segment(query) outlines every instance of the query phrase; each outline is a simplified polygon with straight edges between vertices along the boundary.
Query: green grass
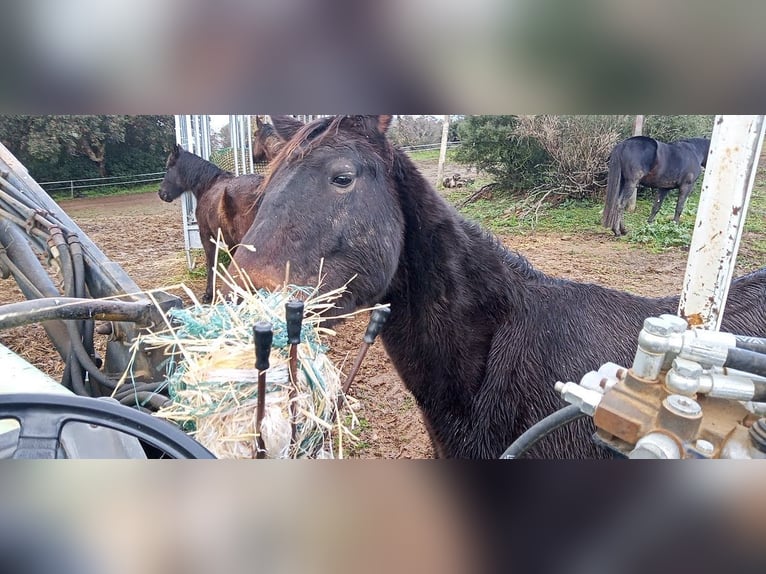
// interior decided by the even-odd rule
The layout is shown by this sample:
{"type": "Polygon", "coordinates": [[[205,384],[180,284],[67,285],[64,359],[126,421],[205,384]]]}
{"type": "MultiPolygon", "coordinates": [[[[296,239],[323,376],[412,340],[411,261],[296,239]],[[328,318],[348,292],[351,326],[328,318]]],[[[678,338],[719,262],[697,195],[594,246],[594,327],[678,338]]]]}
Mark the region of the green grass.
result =
{"type": "MultiPolygon", "coordinates": [[[[344,457],[358,457],[364,450],[369,449],[371,445],[368,441],[363,439],[362,436],[368,432],[371,426],[368,420],[362,417],[358,417],[359,426],[352,431],[353,433],[359,440],[353,443],[344,441],[344,457]]],[[[344,420],[344,424],[347,428],[351,428],[351,416],[347,414],[344,420]]],[[[334,448],[337,449],[338,445],[337,438],[335,440],[334,448]]]]}
{"type": "MultiPolygon", "coordinates": [[[[509,234],[526,233],[533,231],[568,233],[596,232],[611,235],[601,224],[602,201],[584,200],[566,200],[556,206],[542,205],[535,216],[533,203],[525,202],[523,197],[495,191],[491,199],[479,199],[463,207],[458,208],[463,215],[497,234],[509,234]]],[[[678,193],[671,193],[666,199],[654,222],[650,225],[646,221],[651,210],[652,198],[648,193],[639,195],[635,212],[623,215],[628,234],[623,240],[653,252],[658,252],[676,248],[687,248],[690,244],[700,197],[700,182],[686,202],[679,226],[672,221],[678,193]]],[[[749,248],[757,255],[763,255],[762,262],[766,257],[766,175],[756,179],[744,231],[759,235],[763,234],[764,238],[754,237],[749,248]]],[[[457,206],[470,195],[474,188],[478,188],[478,183],[470,189],[446,190],[445,197],[457,206]]]]}

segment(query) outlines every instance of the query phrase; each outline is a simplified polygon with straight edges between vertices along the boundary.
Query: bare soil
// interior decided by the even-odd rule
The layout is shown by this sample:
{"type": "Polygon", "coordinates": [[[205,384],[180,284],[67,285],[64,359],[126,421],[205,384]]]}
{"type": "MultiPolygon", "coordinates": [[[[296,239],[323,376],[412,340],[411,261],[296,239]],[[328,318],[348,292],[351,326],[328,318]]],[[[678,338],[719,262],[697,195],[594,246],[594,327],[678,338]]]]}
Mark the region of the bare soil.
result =
{"type": "MultiPolygon", "coordinates": [[[[204,277],[189,275],[186,264],[180,203],[165,204],[154,193],[61,201],[61,206],[108,257],[120,265],[143,290],[184,282],[199,294],[204,290],[204,277]]],[[[501,237],[506,245],[528,257],[537,268],[551,275],[600,284],[648,296],[665,295],[680,291],[687,255],[683,249],[657,254],[649,253],[612,238],[607,230],[577,234],[539,233],[501,237]]],[[[351,451],[351,456],[365,458],[427,458],[433,455],[429,440],[413,398],[406,390],[379,343],[371,348],[350,392],[360,401],[359,417],[363,420],[361,442],[351,451]]],[[[0,341],[38,367],[59,379],[64,367],[39,324],[0,332],[0,341]]],[[[330,342],[332,358],[346,371],[356,356],[366,324],[366,317],[360,317],[339,327],[339,335],[330,342]]],[[[0,304],[23,300],[13,280],[0,280],[0,304]]],[[[436,162],[422,162],[423,173],[434,183],[436,177],[436,162]]],[[[445,174],[468,171],[458,166],[447,166],[445,174]]]]}

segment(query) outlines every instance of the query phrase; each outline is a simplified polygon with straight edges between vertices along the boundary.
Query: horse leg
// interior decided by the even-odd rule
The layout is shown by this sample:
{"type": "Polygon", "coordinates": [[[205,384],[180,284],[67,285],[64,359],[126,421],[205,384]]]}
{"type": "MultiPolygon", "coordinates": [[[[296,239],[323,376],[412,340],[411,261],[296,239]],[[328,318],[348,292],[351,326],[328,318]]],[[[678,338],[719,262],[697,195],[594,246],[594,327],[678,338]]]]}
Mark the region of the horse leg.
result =
{"type": "Polygon", "coordinates": [[[683,211],[684,206],[687,199],[692,190],[692,183],[683,183],[679,188],[679,196],[675,210],[674,221],[678,225],[680,222],[680,217],[683,211]]]}
{"type": "Polygon", "coordinates": [[[657,195],[652,206],[651,212],[647,221],[649,223],[653,222],[657,214],[660,210],[665,198],[670,190],[668,189],[657,189],[657,195]]]}
{"type": "Polygon", "coordinates": [[[637,197],[638,185],[632,187],[632,192],[630,197],[628,198],[625,209],[631,213],[635,211],[637,201],[637,197]]]}
{"type": "Polygon", "coordinates": [[[630,179],[623,182],[620,194],[621,202],[620,200],[618,222],[613,228],[613,231],[616,237],[627,234],[627,230],[624,222],[624,211],[627,209],[632,211],[631,206],[635,207],[638,185],[638,180],[630,179]]]}

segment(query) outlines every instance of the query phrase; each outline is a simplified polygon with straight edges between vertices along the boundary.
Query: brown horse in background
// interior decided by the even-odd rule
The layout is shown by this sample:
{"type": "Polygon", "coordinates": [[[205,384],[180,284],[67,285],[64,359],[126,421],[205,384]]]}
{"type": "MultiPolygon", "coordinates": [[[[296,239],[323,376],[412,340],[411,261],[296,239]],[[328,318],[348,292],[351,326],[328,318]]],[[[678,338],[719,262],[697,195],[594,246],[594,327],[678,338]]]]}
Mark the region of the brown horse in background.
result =
{"type": "Polygon", "coordinates": [[[183,149],[180,145],[176,145],[167,160],[167,170],[158,193],[160,198],[170,203],[186,191],[190,191],[196,199],[197,204],[195,213],[206,261],[207,280],[205,292],[202,298],[204,304],[212,301],[215,256],[219,229],[224,243],[232,255],[242,238],[253,222],[261,196],[259,187],[265,176],[258,174],[248,174],[237,176],[194,154],[183,149]]]}
{"type": "Polygon", "coordinates": [[[283,142],[276,133],[272,124],[262,121],[260,116],[255,116],[256,129],[253,133],[252,152],[253,160],[254,164],[261,163],[268,163],[275,157],[283,142]]]}

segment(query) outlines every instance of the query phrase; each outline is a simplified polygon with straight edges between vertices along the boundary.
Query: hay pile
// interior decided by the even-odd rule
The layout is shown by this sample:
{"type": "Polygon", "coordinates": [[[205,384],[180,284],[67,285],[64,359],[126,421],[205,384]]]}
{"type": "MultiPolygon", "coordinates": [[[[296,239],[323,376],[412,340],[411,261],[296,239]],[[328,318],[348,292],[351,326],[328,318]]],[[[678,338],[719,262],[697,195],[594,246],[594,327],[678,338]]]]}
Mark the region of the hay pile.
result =
{"type": "Polygon", "coordinates": [[[191,435],[219,458],[256,458],[256,441],[257,376],[252,326],[262,319],[272,323],[274,334],[267,377],[266,407],[262,430],[268,458],[343,458],[343,444],[358,440],[350,431],[358,422],[350,405],[341,395],[342,375],[326,355],[320,336],[334,333],[319,326],[320,316],[346,288],[317,297],[316,289],[291,286],[278,292],[236,289],[241,302],[235,303],[218,298],[212,305],[201,305],[187,288],[195,305],[185,309],[176,309],[170,312],[165,330],[142,336],[136,345],[163,348],[168,357],[168,388],[172,403],[155,414],[178,423],[191,435]],[[289,402],[289,351],[285,319],[285,302],[298,295],[304,300],[304,317],[298,354],[298,391],[294,399],[296,416],[296,441],[292,447],[289,402]]]}

